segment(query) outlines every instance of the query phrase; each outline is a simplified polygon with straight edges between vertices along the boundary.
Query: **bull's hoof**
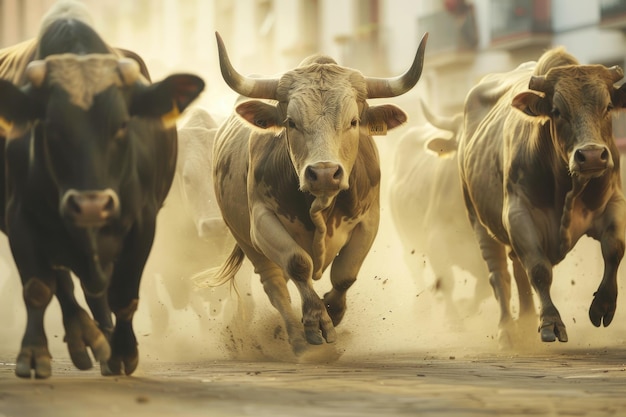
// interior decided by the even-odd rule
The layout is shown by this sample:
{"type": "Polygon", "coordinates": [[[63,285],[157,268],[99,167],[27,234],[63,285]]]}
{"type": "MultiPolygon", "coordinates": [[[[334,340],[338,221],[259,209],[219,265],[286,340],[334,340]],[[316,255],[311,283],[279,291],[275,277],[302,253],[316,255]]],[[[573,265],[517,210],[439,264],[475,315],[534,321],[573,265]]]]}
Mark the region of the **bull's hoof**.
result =
{"type": "Polygon", "coordinates": [[[324,339],[320,330],[318,329],[305,329],[305,336],[308,343],[314,345],[320,345],[324,343],[324,339]]]}
{"type": "Polygon", "coordinates": [[[334,326],[337,326],[342,320],[345,314],[346,308],[345,301],[345,297],[338,297],[334,296],[332,291],[325,294],[323,300],[324,305],[328,314],[331,319],[334,326]]]}
{"type": "Polygon", "coordinates": [[[109,343],[103,334],[98,328],[93,320],[89,317],[87,313],[82,310],[78,314],[67,320],[65,324],[66,334],[65,338],[72,361],[77,368],[81,370],[91,369],[92,362],[86,348],[90,347],[94,356],[97,361],[101,362],[105,361],[109,358],[111,353],[109,343]]]}
{"type": "Polygon", "coordinates": [[[23,378],[30,378],[33,376],[38,379],[43,379],[51,377],[51,356],[47,348],[48,347],[23,347],[18,355],[16,362],[16,367],[15,372],[16,376],[23,378]]]}
{"type": "Polygon", "coordinates": [[[101,362],[101,374],[104,376],[113,376],[122,375],[122,371],[127,376],[132,374],[136,369],[138,365],[138,355],[133,356],[129,357],[125,357],[117,356],[113,355],[108,361],[101,362]]]}
{"type": "Polygon", "coordinates": [[[567,331],[566,333],[565,325],[561,323],[543,323],[539,330],[542,342],[553,342],[557,340],[557,339],[561,342],[567,342],[568,340],[567,331]]]}
{"type": "Polygon", "coordinates": [[[589,310],[589,316],[590,320],[594,326],[598,327],[602,324],[606,327],[612,322],[615,312],[616,308],[616,304],[615,300],[611,301],[607,301],[607,297],[603,297],[596,293],[589,310]]]}

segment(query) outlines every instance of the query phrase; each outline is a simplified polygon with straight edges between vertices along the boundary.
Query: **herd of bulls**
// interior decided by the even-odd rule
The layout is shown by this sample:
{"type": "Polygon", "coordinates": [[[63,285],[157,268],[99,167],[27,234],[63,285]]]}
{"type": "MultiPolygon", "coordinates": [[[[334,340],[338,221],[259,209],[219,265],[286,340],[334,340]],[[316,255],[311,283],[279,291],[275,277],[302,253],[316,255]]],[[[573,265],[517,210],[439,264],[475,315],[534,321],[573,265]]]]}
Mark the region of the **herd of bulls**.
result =
{"type": "MultiPolygon", "coordinates": [[[[225,82],[239,95],[233,114],[220,125],[199,109],[176,131],[176,119],[205,89],[202,78],[182,72],[153,83],[141,58],[129,51],[108,46],[85,19],[82,6],[69,2],[56,5],[44,20],[37,38],[0,51],[0,137],[2,144],[0,228],[6,234],[22,283],[27,322],[16,364],[17,376],[43,378],[51,375],[51,359],[42,318],[53,296],[59,299],[70,357],[79,370],[91,367],[90,349],[105,375],[131,374],[138,367],[138,351],[132,321],[138,306],[140,281],[154,241],[158,214],[165,201],[178,194],[190,204],[195,227],[191,234],[221,238],[218,247],[200,247],[220,252],[227,243],[232,249],[212,278],[216,283],[232,280],[246,258],[250,260],[272,305],[281,314],[292,350],[299,356],[311,346],[336,340],[335,328],[346,314],[346,297],[375,239],[379,225],[381,173],[377,148],[372,137],[405,124],[407,113],[393,104],[369,105],[368,99],[400,96],[414,87],[421,76],[427,37],[423,38],[410,68],[400,76],[387,79],[367,77],[320,54],[311,57],[276,79],[241,76],[231,65],[222,39],[217,35],[220,65],[225,82]],[[320,298],[312,284],[330,267],[331,289],[320,298]],[[287,282],[292,280],[301,296],[302,317],[293,312],[287,282]],[[75,300],[72,273],[79,279],[91,316],[75,300]],[[218,203],[219,213],[203,217],[212,198],[218,203]]],[[[626,88],[614,87],[624,76],[620,68],[581,64],[559,47],[508,73],[487,75],[468,93],[463,114],[448,119],[427,115],[434,126],[452,133],[444,140],[425,130],[412,130],[400,141],[390,190],[393,219],[407,226],[400,229],[402,244],[427,255],[446,293],[451,292],[451,265],[456,264],[477,276],[476,303],[488,296],[490,283],[501,310],[499,339],[502,345],[515,345],[520,327],[539,327],[541,341],[567,341],[567,331],[550,295],[553,266],[560,262],[584,234],[600,241],[606,269],[588,312],[593,325],[610,324],[616,309],[618,266],[624,254],[626,203],[621,188],[619,155],[612,132],[612,110],[626,106],[626,88]],[[507,257],[511,260],[519,297],[519,318],[515,321],[510,310],[511,286],[507,257]],[[423,153],[425,147],[440,155],[457,153],[444,161],[423,153]],[[533,290],[540,304],[538,320],[533,290]]]]}

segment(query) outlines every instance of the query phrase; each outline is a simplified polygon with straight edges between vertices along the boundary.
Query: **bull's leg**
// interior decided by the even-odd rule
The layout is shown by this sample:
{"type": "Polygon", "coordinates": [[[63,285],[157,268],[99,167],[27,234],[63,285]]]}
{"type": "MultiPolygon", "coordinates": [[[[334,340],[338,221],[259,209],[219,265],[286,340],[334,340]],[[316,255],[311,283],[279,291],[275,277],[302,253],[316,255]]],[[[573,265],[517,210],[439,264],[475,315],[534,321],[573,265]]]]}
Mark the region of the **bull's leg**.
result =
{"type": "Polygon", "coordinates": [[[47,266],[42,258],[41,248],[37,245],[38,240],[30,225],[23,217],[18,205],[7,204],[7,220],[9,241],[14,260],[20,275],[23,288],[23,298],[25,303],[27,315],[26,329],[16,363],[16,376],[30,378],[33,370],[35,378],[48,378],[51,374],[51,359],[44,327],[44,314],[56,290],[56,277],[51,269],[47,266]]]}
{"type": "MultiPolygon", "coordinates": [[[[253,217],[251,235],[254,243],[267,258],[279,266],[288,279],[293,279],[302,299],[302,321],[304,328],[306,340],[311,344],[321,344],[325,338],[327,342],[334,342],[336,335],[334,327],[323,302],[314,290],[312,283],[313,263],[310,257],[287,232],[274,214],[263,207],[257,206],[252,211],[253,217]]],[[[284,318],[288,313],[284,309],[285,298],[279,287],[286,284],[280,280],[277,274],[273,273],[266,273],[267,278],[262,276],[266,290],[274,305],[274,301],[281,306],[279,310],[284,318]],[[269,294],[277,294],[273,296],[269,294]]],[[[263,269],[249,256],[255,267],[261,274],[263,269]]],[[[242,246],[247,255],[248,250],[242,246]]],[[[292,345],[295,351],[297,347],[292,345]]]]}
{"type": "Polygon", "coordinates": [[[517,200],[511,195],[507,216],[509,227],[509,236],[513,250],[517,256],[538,296],[540,303],[540,322],[539,329],[542,342],[552,342],[557,339],[565,343],[568,339],[565,325],[562,320],[559,312],[551,299],[550,290],[552,282],[552,264],[543,252],[543,245],[537,229],[529,213],[525,208],[524,203],[517,200]]]}
{"type": "Polygon", "coordinates": [[[50,274],[44,277],[38,278],[33,277],[29,278],[22,278],[23,284],[23,297],[25,302],[27,314],[27,321],[25,333],[22,340],[21,348],[16,361],[16,368],[15,372],[18,377],[30,378],[33,370],[35,378],[48,378],[51,374],[51,356],[48,349],[47,339],[44,328],[44,313],[51,300],[56,288],[56,282],[53,275],[50,274]]]}
{"type": "Polygon", "coordinates": [[[379,209],[376,207],[371,209],[370,214],[370,218],[358,225],[354,230],[350,239],[337,255],[332,263],[330,276],[333,289],[326,293],[323,298],[326,308],[334,326],[337,326],[341,321],[345,313],[346,307],[346,295],[347,291],[357,279],[357,275],[372,245],[378,230],[379,218],[379,209]]]}
{"type": "Polygon", "coordinates": [[[592,323],[598,328],[602,323],[605,327],[609,325],[613,319],[616,310],[617,290],[617,271],[620,263],[624,255],[625,247],[624,235],[625,235],[626,204],[622,198],[615,198],[607,207],[606,214],[607,218],[605,222],[606,226],[600,238],[601,247],[604,264],[604,271],[602,280],[595,294],[589,310],[589,316],[592,323]]]}
{"type": "Polygon", "coordinates": [[[155,228],[155,218],[144,213],[142,225],[135,224],[126,237],[124,245],[112,275],[108,296],[110,307],[115,315],[115,326],[111,339],[111,355],[106,364],[102,364],[101,371],[103,375],[118,375],[122,373],[122,368],[126,375],[133,374],[138,364],[138,356],[137,341],[133,327],[133,318],[138,306],[139,296],[139,287],[142,273],[153,243],[155,228]]]}
{"type": "Polygon", "coordinates": [[[504,348],[511,347],[513,341],[514,323],[511,314],[510,306],[511,292],[511,278],[508,272],[508,267],[506,257],[506,252],[504,246],[489,235],[487,230],[477,222],[473,224],[475,232],[478,238],[480,248],[483,258],[487,264],[489,275],[489,281],[493,289],[494,294],[500,308],[500,313],[498,339],[500,346],[504,348]]]}
{"type": "Polygon", "coordinates": [[[513,266],[513,270],[518,292],[519,304],[519,319],[524,320],[529,320],[536,321],[536,309],[529,279],[519,259],[511,251],[511,258],[513,266]]]}
{"type": "Polygon", "coordinates": [[[100,362],[107,360],[110,355],[110,349],[108,341],[85,310],[80,307],[74,295],[74,285],[71,277],[69,271],[63,270],[56,270],[57,282],[57,296],[62,310],[65,333],[65,342],[67,343],[70,356],[75,366],[82,370],[92,368],[92,362],[87,351],[86,347],[90,347],[96,359],[100,362]]]}

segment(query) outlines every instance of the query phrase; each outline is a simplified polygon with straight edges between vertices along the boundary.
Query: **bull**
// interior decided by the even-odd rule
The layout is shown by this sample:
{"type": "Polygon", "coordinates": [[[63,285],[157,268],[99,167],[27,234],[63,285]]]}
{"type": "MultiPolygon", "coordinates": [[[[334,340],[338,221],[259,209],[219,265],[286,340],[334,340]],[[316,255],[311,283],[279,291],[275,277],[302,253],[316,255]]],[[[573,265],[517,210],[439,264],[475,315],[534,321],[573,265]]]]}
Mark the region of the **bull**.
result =
{"type": "Polygon", "coordinates": [[[221,311],[223,299],[227,298],[227,292],[220,288],[199,290],[191,278],[200,271],[215,266],[221,262],[220,255],[225,256],[229,253],[226,249],[232,244],[232,238],[223,220],[215,199],[212,175],[212,151],[218,124],[206,110],[196,107],[188,110],[185,120],[177,130],[178,142],[178,154],[175,173],[171,189],[157,218],[157,229],[153,248],[147,263],[145,275],[151,276],[144,287],[150,311],[152,327],[155,332],[162,334],[167,330],[169,322],[169,306],[165,307],[159,297],[156,283],[161,282],[173,309],[180,310],[190,307],[206,328],[208,314],[216,315],[221,311]],[[204,304],[209,301],[209,312],[204,304]],[[153,280],[158,275],[161,280],[153,280]]]}
{"type": "Polygon", "coordinates": [[[621,189],[620,158],[612,132],[612,112],[625,106],[626,87],[615,87],[624,74],[618,66],[607,68],[601,65],[582,65],[561,47],[544,52],[537,62],[527,63],[508,73],[486,75],[467,95],[464,113],[464,132],[459,145],[459,169],[466,208],[489,271],[489,279],[500,307],[499,338],[502,347],[516,342],[516,327],[510,311],[511,286],[506,257],[508,249],[519,294],[519,323],[521,328],[538,322],[532,290],[536,291],[540,305],[538,328],[542,342],[568,341],[566,327],[550,295],[553,265],[559,264],[583,234],[599,241],[604,262],[604,274],[589,308],[589,317],[594,326],[608,326],[614,317],[617,297],[616,273],[624,252],[624,238],[626,223],[626,203],[621,189]]]}
{"type": "Polygon", "coordinates": [[[456,286],[453,266],[471,274],[476,280],[465,313],[476,311],[480,303],[490,295],[489,285],[483,278],[487,271],[466,216],[459,179],[458,164],[456,154],[459,137],[462,133],[463,115],[459,113],[450,117],[435,116],[428,108],[427,103],[421,103],[426,122],[407,131],[400,139],[394,150],[394,159],[389,186],[389,203],[392,219],[402,244],[405,260],[415,278],[424,274],[422,255],[427,259],[435,277],[433,288],[435,295],[442,297],[449,320],[459,320],[460,311],[458,301],[452,297],[456,286]]]}
{"type": "Polygon", "coordinates": [[[54,6],[43,20],[39,34],[36,38],[0,52],[0,135],[3,167],[0,171],[2,189],[0,228],[7,234],[13,256],[21,278],[27,314],[26,328],[16,363],[16,376],[46,378],[51,375],[51,356],[48,348],[43,319],[46,309],[55,293],[61,306],[66,341],[73,364],[81,370],[93,365],[86,348],[91,349],[104,374],[131,374],[138,365],[138,350],[132,322],[137,307],[140,278],[153,241],[157,213],[170,188],[175,167],[177,147],[175,119],[203,90],[205,84],[199,77],[188,74],[175,74],[151,85],[142,74],[137,61],[125,58],[102,39],[89,23],[85,9],[78,2],[61,2],[54,6]],[[78,277],[95,322],[75,299],[71,272],[78,277]]]}
{"type": "Polygon", "coordinates": [[[233,113],[218,130],[214,151],[214,175],[217,201],[225,221],[237,241],[234,249],[215,278],[217,282],[232,279],[246,256],[252,263],[272,304],[282,316],[291,348],[296,355],[306,352],[310,346],[336,341],[336,325],[342,321],[346,308],[346,292],[354,282],[378,231],[380,199],[380,164],[372,133],[380,134],[406,123],[406,113],[393,104],[370,106],[366,99],[393,97],[409,91],[420,79],[427,36],[422,39],[411,67],[402,75],[389,79],[365,77],[358,71],[340,66],[330,57],[318,55],[307,58],[296,68],[276,78],[254,78],[242,76],[231,65],[223,41],[217,34],[221,70],[226,83],[241,96],[233,113]],[[313,286],[313,281],[318,280],[331,264],[330,279],[333,288],[320,299],[313,286]],[[301,297],[302,320],[293,312],[287,286],[289,280],[293,281],[301,297]]]}

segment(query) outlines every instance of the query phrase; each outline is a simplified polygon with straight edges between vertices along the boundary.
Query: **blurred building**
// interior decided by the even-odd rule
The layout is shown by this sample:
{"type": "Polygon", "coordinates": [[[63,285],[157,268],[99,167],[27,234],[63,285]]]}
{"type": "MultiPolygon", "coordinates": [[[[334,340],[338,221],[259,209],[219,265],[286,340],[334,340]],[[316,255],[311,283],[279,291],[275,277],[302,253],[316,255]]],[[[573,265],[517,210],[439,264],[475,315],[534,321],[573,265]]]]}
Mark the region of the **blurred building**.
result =
{"type": "MultiPolygon", "coordinates": [[[[172,70],[187,70],[201,73],[208,81],[207,100],[230,93],[219,75],[214,32],[218,30],[224,39],[232,61],[241,72],[269,75],[282,72],[296,65],[309,53],[322,52],[335,57],[341,64],[357,68],[367,75],[386,76],[399,74],[409,66],[423,33],[429,31],[425,70],[417,88],[405,96],[394,99],[419,119],[418,98],[422,98],[438,113],[448,113],[460,111],[466,93],[484,73],[510,70],[521,62],[536,59],[547,48],[562,44],[582,62],[624,66],[626,53],[626,0],[105,0],[82,0],[93,12],[96,27],[110,43],[135,50],[145,58],[153,74],[157,78],[172,70]]],[[[0,46],[6,46],[36,35],[39,20],[54,0],[0,0],[0,46]]]]}

